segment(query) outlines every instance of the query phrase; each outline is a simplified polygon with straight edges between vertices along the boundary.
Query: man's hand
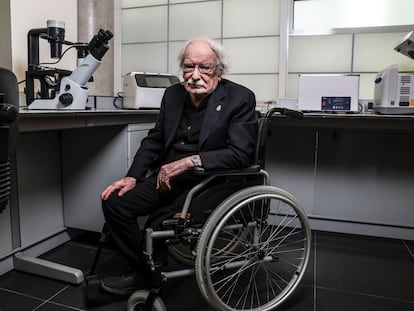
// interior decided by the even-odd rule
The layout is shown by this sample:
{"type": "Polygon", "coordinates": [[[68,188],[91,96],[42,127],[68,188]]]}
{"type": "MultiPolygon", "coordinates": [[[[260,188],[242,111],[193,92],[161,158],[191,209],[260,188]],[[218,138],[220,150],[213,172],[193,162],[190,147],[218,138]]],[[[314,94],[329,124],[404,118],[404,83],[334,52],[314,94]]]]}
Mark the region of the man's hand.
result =
{"type": "Polygon", "coordinates": [[[170,182],[172,178],[181,174],[185,171],[194,166],[192,160],[191,162],[191,157],[186,157],[179,160],[161,166],[160,170],[157,177],[157,189],[167,190],[171,190],[171,186],[170,182]]]}
{"type": "Polygon", "coordinates": [[[136,186],[136,179],[132,177],[125,177],[121,179],[116,181],[106,188],[101,194],[101,198],[102,200],[106,200],[114,191],[119,190],[118,196],[122,196],[127,192],[136,186]]]}

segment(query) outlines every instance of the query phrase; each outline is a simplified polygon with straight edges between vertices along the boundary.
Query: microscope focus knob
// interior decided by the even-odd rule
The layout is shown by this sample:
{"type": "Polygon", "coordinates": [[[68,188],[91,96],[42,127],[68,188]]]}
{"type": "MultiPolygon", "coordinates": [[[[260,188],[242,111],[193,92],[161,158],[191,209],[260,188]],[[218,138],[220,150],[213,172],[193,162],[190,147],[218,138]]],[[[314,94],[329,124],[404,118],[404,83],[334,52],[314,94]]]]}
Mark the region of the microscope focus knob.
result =
{"type": "Polygon", "coordinates": [[[73,101],[73,97],[72,94],[68,93],[65,93],[59,96],[59,100],[63,106],[67,107],[67,106],[71,105],[73,101]]]}

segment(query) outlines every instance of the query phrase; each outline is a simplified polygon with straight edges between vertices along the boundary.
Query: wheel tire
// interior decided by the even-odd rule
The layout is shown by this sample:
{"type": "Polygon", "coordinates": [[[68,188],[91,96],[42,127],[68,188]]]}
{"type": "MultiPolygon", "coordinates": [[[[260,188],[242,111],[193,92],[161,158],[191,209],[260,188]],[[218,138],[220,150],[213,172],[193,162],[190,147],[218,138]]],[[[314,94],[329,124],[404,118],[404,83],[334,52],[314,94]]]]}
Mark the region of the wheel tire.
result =
{"type": "Polygon", "coordinates": [[[218,206],[208,219],[198,240],[195,270],[197,282],[202,294],[209,304],[217,310],[245,310],[264,311],[271,310],[283,303],[296,288],[303,276],[309,260],[311,244],[311,233],[305,212],[296,199],[289,193],[279,188],[268,186],[253,186],[237,192],[218,206]],[[232,256],[225,256],[221,259],[214,255],[217,249],[221,248],[223,235],[235,235],[241,230],[250,230],[250,235],[239,241],[240,248],[234,247],[232,256]],[[263,299],[256,293],[267,293],[263,299]],[[262,285],[266,289],[259,289],[262,285]]]}
{"type": "MultiPolygon", "coordinates": [[[[130,311],[140,311],[139,305],[143,306],[148,298],[149,292],[148,290],[138,290],[132,294],[128,300],[127,305],[127,310],[130,311]]],[[[166,307],[160,297],[156,297],[156,299],[155,299],[152,307],[152,311],[167,311],[166,307]]]]}

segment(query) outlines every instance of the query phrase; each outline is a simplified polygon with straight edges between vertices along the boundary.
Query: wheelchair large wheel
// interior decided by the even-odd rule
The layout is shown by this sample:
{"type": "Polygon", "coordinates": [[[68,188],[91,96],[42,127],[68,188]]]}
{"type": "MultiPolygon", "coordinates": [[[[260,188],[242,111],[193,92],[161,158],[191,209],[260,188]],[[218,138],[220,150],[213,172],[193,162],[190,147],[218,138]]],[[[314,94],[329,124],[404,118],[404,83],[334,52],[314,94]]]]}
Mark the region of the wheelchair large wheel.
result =
{"type": "MultiPolygon", "coordinates": [[[[148,310],[145,308],[145,304],[149,294],[149,290],[138,290],[132,294],[128,300],[127,305],[127,310],[130,311],[143,311],[148,310]]],[[[156,297],[152,306],[152,311],[167,311],[166,307],[162,300],[158,297],[156,297]]]]}
{"type": "Polygon", "coordinates": [[[296,288],[303,276],[309,259],[311,243],[311,233],[305,212],[295,198],[287,192],[279,188],[268,186],[253,186],[236,193],[224,201],[211,215],[206,223],[198,241],[195,269],[198,286],[205,299],[217,310],[254,310],[259,311],[272,310],[284,302],[296,288]],[[234,241],[234,237],[239,237],[233,246],[231,252],[219,252],[230,240],[234,241]]]}

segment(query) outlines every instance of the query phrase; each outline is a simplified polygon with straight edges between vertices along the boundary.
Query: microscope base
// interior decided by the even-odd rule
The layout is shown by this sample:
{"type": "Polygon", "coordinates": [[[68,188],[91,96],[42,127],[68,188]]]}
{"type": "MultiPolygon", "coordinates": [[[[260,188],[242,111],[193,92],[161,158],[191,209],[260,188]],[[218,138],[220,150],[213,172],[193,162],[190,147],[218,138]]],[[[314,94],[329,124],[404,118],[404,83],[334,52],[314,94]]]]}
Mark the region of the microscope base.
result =
{"type": "Polygon", "coordinates": [[[37,99],[32,102],[28,107],[29,109],[38,110],[85,110],[89,91],[87,87],[81,86],[70,80],[64,78],[65,85],[68,90],[59,93],[63,95],[58,95],[53,99],[37,99]],[[65,96],[71,99],[71,102],[63,103],[61,102],[61,98],[65,96]]]}
{"type": "Polygon", "coordinates": [[[86,108],[87,96],[83,101],[78,100],[69,106],[65,106],[61,104],[59,100],[48,100],[42,99],[34,100],[28,107],[29,110],[85,110],[86,108]]]}

